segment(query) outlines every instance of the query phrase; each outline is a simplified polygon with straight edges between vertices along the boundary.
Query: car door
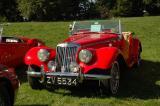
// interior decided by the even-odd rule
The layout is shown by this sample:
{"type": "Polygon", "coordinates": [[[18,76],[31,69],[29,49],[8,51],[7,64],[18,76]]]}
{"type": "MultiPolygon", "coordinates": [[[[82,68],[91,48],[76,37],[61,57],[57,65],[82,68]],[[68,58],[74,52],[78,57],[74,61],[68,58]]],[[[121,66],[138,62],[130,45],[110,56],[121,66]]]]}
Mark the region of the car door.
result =
{"type": "Polygon", "coordinates": [[[14,54],[14,57],[12,61],[13,62],[14,62],[16,66],[23,64],[24,63],[23,59],[24,61],[24,57],[26,53],[30,48],[30,45],[24,42],[20,42],[22,43],[12,43],[12,47],[11,45],[13,56],[14,54]]]}
{"type": "Polygon", "coordinates": [[[0,43],[0,64],[6,65],[9,66],[13,66],[12,60],[16,57],[13,55],[13,51],[12,44],[4,43],[0,43]]]}

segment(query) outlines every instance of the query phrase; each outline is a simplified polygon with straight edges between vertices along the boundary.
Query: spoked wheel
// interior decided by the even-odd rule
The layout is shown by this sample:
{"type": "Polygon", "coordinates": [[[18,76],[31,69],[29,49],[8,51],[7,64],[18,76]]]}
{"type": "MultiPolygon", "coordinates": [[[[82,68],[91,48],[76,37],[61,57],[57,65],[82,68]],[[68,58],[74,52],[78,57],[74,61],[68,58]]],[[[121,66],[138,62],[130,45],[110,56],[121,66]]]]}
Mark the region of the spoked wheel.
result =
{"type": "Polygon", "coordinates": [[[109,80],[109,88],[111,89],[109,89],[112,94],[116,94],[118,92],[120,80],[120,76],[119,65],[117,61],[115,62],[114,63],[112,66],[110,73],[112,78],[110,79],[109,80]]]}
{"type": "Polygon", "coordinates": [[[103,80],[101,81],[102,83],[102,89],[104,93],[106,93],[113,94],[113,95],[117,94],[119,87],[120,79],[120,75],[119,64],[116,60],[113,64],[111,69],[110,70],[111,79],[107,80],[103,80]]]}
{"type": "Polygon", "coordinates": [[[0,86],[0,106],[11,106],[14,104],[11,104],[11,96],[9,95],[9,91],[7,91],[7,89],[5,85],[6,84],[4,84],[0,82],[1,83],[0,86]]]}
{"type": "MultiPolygon", "coordinates": [[[[27,75],[27,77],[29,84],[32,89],[42,89],[43,87],[42,83],[40,83],[40,78],[34,77],[27,75]]],[[[33,67],[32,67],[28,66],[28,71],[38,71],[33,67]]]]}

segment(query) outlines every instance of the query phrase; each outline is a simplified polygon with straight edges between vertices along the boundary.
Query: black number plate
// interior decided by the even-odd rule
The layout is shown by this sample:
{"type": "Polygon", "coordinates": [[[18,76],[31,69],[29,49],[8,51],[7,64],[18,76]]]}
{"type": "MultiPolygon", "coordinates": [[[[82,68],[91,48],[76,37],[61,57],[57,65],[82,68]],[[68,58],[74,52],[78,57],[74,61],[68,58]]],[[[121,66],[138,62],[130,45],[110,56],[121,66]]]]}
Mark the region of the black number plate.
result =
{"type": "Polygon", "coordinates": [[[58,85],[62,85],[75,86],[77,85],[77,79],[73,78],[61,77],[52,77],[48,76],[47,79],[47,84],[53,84],[58,85]]]}

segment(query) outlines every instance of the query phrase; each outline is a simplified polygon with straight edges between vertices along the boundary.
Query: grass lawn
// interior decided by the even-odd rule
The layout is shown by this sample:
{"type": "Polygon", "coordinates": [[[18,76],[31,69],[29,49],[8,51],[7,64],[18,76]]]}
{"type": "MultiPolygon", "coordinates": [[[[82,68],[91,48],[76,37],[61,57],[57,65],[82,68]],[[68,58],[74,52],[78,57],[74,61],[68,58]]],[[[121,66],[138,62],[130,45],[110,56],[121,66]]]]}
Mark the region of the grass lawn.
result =
{"type": "MultiPolygon", "coordinates": [[[[137,37],[141,40],[143,48],[142,57],[143,61],[141,67],[137,69],[133,69],[125,73],[124,77],[122,81],[119,94],[116,96],[108,96],[102,95],[98,92],[97,92],[96,88],[91,87],[83,88],[73,88],[69,89],[59,88],[54,91],[42,90],[32,90],[29,86],[25,78],[21,79],[21,86],[18,93],[15,105],[29,105],[40,106],[38,105],[45,106],[64,106],[94,106],[99,106],[114,105],[118,106],[131,105],[140,105],[149,106],[153,105],[157,106],[160,105],[160,16],[156,16],[157,17],[122,18],[121,19],[125,26],[126,26],[126,30],[135,32],[137,37]]],[[[5,26],[4,33],[8,35],[24,36],[32,38],[38,38],[46,42],[46,46],[47,45],[51,47],[55,47],[58,42],[63,41],[63,39],[67,38],[68,30],[68,25],[72,22],[28,22],[24,23],[13,23],[9,26],[5,26]]],[[[25,75],[21,75],[19,78],[26,77],[25,75]]],[[[18,70],[21,71],[23,70],[18,70]]]]}

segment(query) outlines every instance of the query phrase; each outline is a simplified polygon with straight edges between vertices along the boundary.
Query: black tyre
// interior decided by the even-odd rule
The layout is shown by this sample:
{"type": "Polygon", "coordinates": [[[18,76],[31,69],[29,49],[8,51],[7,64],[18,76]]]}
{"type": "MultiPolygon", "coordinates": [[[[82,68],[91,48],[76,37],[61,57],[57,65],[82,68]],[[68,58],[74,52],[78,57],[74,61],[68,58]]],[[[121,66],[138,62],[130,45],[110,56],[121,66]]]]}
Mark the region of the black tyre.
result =
{"type": "Polygon", "coordinates": [[[139,47],[138,53],[138,57],[137,61],[134,65],[133,67],[136,68],[140,67],[141,63],[142,65],[141,53],[141,49],[139,47]]]}
{"type": "Polygon", "coordinates": [[[112,78],[108,80],[104,80],[100,81],[102,82],[102,89],[104,93],[114,94],[112,95],[114,95],[118,93],[120,80],[120,75],[119,64],[116,60],[113,64],[111,69],[110,70],[110,74],[112,78]]]}
{"type": "MultiPolygon", "coordinates": [[[[40,78],[36,77],[34,77],[27,75],[27,77],[29,84],[32,89],[42,89],[43,87],[42,83],[40,83],[40,78]]],[[[34,67],[30,67],[29,65],[28,70],[28,71],[32,70],[33,71],[37,71],[34,67]]]]}
{"type": "Polygon", "coordinates": [[[10,95],[8,90],[5,84],[1,82],[0,83],[0,106],[13,106],[13,105],[11,101],[11,95],[10,95]]]}
{"type": "Polygon", "coordinates": [[[141,50],[139,50],[138,56],[137,67],[139,67],[140,66],[142,61],[141,58],[141,50]]]}

